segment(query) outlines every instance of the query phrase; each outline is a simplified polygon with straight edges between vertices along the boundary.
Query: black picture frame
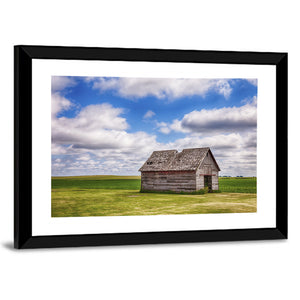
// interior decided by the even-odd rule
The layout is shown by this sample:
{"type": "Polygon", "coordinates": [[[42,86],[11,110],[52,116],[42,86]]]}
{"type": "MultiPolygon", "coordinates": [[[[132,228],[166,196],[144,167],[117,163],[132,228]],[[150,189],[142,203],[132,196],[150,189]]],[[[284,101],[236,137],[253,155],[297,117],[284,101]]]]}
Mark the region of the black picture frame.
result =
{"type": "Polygon", "coordinates": [[[19,249],[24,248],[67,247],[115,245],[125,245],[171,243],[185,243],[223,241],[260,240],[279,239],[287,239],[288,224],[287,161],[287,116],[288,78],[288,53],[258,52],[210,51],[146,49],[73,47],[19,45],[14,47],[14,103],[15,107],[14,116],[14,247],[19,249]],[[281,184],[276,184],[276,227],[271,228],[211,230],[173,231],[163,232],[92,234],[59,235],[51,236],[32,236],[32,63],[33,59],[86,60],[133,61],[192,63],[238,64],[269,65],[276,66],[276,182],[281,184]]]}

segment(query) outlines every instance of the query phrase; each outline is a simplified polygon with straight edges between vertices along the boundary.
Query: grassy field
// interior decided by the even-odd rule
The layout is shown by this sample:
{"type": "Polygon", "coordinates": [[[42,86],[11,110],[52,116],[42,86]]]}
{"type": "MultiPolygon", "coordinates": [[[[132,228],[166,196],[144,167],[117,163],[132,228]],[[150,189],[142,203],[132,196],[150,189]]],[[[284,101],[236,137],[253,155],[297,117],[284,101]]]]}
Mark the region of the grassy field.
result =
{"type": "Polygon", "coordinates": [[[140,193],[140,176],[79,176],[77,177],[52,177],[52,217],[104,216],[152,215],[183,214],[218,213],[231,213],[256,212],[256,178],[220,178],[219,181],[221,193],[216,193],[201,195],[188,195],[156,193],[140,193]]]}
{"type": "Polygon", "coordinates": [[[256,193],[256,177],[220,177],[219,180],[219,189],[223,192],[245,193],[256,193]]]}

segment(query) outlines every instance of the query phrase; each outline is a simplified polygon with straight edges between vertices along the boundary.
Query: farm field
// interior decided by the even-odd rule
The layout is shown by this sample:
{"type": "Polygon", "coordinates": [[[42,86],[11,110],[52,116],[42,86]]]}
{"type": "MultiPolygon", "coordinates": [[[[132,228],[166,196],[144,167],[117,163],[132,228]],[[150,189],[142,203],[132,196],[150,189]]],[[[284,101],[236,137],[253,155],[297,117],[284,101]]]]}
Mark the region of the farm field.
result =
{"type": "Polygon", "coordinates": [[[140,176],[77,176],[75,177],[52,177],[52,217],[106,216],[153,215],[182,214],[221,213],[233,213],[256,212],[256,178],[240,178],[228,177],[220,178],[219,182],[221,193],[211,193],[202,195],[182,194],[150,193],[140,193],[140,176]]]}

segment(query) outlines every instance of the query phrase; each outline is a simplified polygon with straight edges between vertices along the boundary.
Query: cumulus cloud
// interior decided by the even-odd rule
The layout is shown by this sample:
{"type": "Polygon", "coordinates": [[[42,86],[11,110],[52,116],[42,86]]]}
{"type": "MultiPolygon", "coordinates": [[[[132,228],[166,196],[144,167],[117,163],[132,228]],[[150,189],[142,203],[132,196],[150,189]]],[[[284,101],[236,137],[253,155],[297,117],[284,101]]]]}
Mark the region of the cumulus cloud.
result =
{"type": "Polygon", "coordinates": [[[52,90],[52,92],[57,92],[62,91],[67,88],[74,87],[77,83],[74,77],[60,76],[52,76],[51,86],[52,90]]]}
{"type": "Polygon", "coordinates": [[[125,148],[121,143],[118,148],[112,149],[79,149],[71,147],[68,152],[70,155],[64,155],[62,159],[53,163],[53,172],[59,174],[67,174],[71,171],[73,175],[94,174],[138,174],[137,170],[150,155],[153,151],[157,150],[176,149],[180,151],[185,148],[202,147],[210,146],[222,170],[221,174],[234,176],[239,175],[248,176],[252,176],[256,174],[256,148],[247,148],[246,145],[249,142],[250,134],[241,134],[233,133],[231,134],[222,134],[211,136],[202,137],[198,136],[190,136],[167,143],[158,143],[154,137],[151,144],[147,144],[145,139],[138,144],[134,144],[134,148],[125,148]]]}
{"type": "MultiPolygon", "coordinates": [[[[139,141],[139,143],[132,143],[130,148],[120,142],[117,147],[108,149],[99,147],[94,149],[84,148],[75,148],[71,146],[65,155],[63,155],[59,166],[56,162],[52,166],[52,173],[55,175],[64,174],[81,175],[114,174],[127,175],[138,174],[138,170],[152,151],[162,149],[162,145],[160,145],[155,140],[145,136],[141,137],[135,136],[135,142],[139,141]],[[65,166],[61,167],[63,163],[65,166]]],[[[134,141],[134,136],[127,136],[130,140],[134,141]]]]}
{"type": "Polygon", "coordinates": [[[125,118],[119,116],[124,112],[121,108],[115,108],[106,102],[102,104],[94,105],[90,105],[84,108],[73,118],[60,117],[52,120],[52,139],[54,143],[61,144],[73,144],[73,147],[78,148],[88,148],[92,149],[103,148],[116,148],[119,142],[126,144],[131,144],[128,140],[126,130],[129,126],[125,118]]]}
{"type": "Polygon", "coordinates": [[[105,152],[105,150],[99,152],[99,156],[95,153],[90,153],[90,160],[81,160],[81,157],[74,154],[69,156],[65,156],[62,158],[62,162],[58,163],[54,161],[52,163],[52,173],[55,177],[55,175],[88,175],[111,174],[118,174],[122,175],[129,174],[127,175],[137,174],[137,171],[144,162],[145,157],[140,157],[134,158],[134,154],[122,154],[115,156],[118,151],[111,151],[105,152]]]}
{"type": "Polygon", "coordinates": [[[58,144],[53,143],[53,139],[52,141],[51,150],[52,155],[63,155],[68,153],[68,148],[58,144]]]}
{"type": "Polygon", "coordinates": [[[166,146],[170,148],[175,148],[181,150],[187,148],[210,147],[216,150],[219,149],[223,150],[228,149],[236,149],[240,148],[243,143],[243,137],[239,134],[234,133],[230,134],[220,134],[212,136],[206,136],[202,137],[198,136],[188,136],[186,137],[167,144],[166,146]]]}
{"type": "Polygon", "coordinates": [[[81,155],[76,159],[79,161],[84,161],[84,162],[92,160],[91,159],[91,157],[89,153],[83,155],[81,155]]]}
{"type": "Polygon", "coordinates": [[[162,127],[158,130],[161,132],[165,134],[168,134],[172,131],[166,126],[162,127]]]}
{"type": "Polygon", "coordinates": [[[68,126],[85,129],[89,131],[93,130],[102,129],[110,129],[123,130],[128,128],[129,126],[125,118],[119,116],[124,113],[122,108],[114,108],[111,104],[107,103],[101,103],[103,104],[90,105],[84,108],[79,112],[75,118],[70,119],[64,118],[59,118],[63,122],[68,122],[68,126]]]}
{"type": "Polygon", "coordinates": [[[84,108],[73,118],[59,117],[59,112],[71,106],[70,102],[65,98],[55,94],[52,99],[55,107],[54,113],[52,116],[52,155],[56,160],[59,156],[60,161],[53,161],[52,166],[53,175],[73,173],[71,174],[90,174],[94,173],[103,174],[103,172],[107,174],[115,173],[118,171],[136,173],[140,165],[153,148],[159,149],[160,147],[156,140],[156,136],[141,132],[127,133],[129,126],[125,118],[122,117],[123,112],[123,108],[116,108],[107,103],[95,105],[90,105],[84,108]]]}
{"type": "Polygon", "coordinates": [[[60,112],[68,110],[72,107],[72,102],[67,99],[59,94],[60,93],[55,93],[53,94],[52,95],[51,108],[51,112],[52,118],[55,118],[60,112]]]}
{"type": "Polygon", "coordinates": [[[250,78],[245,80],[249,81],[248,82],[255,86],[257,86],[258,80],[255,78],[250,79],[252,78],[250,78]]]}
{"type": "Polygon", "coordinates": [[[247,147],[247,143],[249,142],[249,138],[253,138],[257,135],[253,132],[249,133],[243,133],[219,134],[208,136],[195,136],[189,135],[184,138],[178,139],[173,142],[164,144],[162,149],[176,149],[180,151],[187,148],[210,147],[221,169],[220,175],[226,175],[235,176],[239,175],[248,176],[254,176],[256,173],[256,147],[247,147]]]}
{"type": "Polygon", "coordinates": [[[250,132],[249,132],[245,135],[244,148],[247,149],[251,149],[251,148],[256,150],[257,144],[257,131],[255,130],[250,132]]]}
{"type": "Polygon", "coordinates": [[[149,110],[148,110],[144,116],[143,118],[145,119],[149,119],[153,117],[155,114],[153,111],[149,110]]]}
{"type": "MultiPolygon", "coordinates": [[[[159,122],[152,118],[156,115],[152,110],[148,110],[142,118],[153,123],[157,130],[165,134],[169,134],[173,131],[185,133],[185,137],[169,142],[159,142],[154,134],[143,132],[127,132],[130,127],[126,119],[124,110],[107,103],[89,105],[79,110],[73,118],[65,117],[63,113],[74,108],[74,104],[66,96],[65,89],[73,87],[75,83],[66,76],[67,80],[57,79],[52,86],[53,90],[52,95],[52,175],[74,175],[113,174],[128,175],[137,174],[140,167],[153,151],[158,150],[176,149],[181,150],[186,148],[203,147],[211,147],[214,154],[222,170],[221,174],[234,176],[238,175],[251,176],[256,175],[256,98],[245,100],[242,107],[227,107],[209,110],[194,110],[179,119],[168,122],[159,122]]],[[[210,91],[214,91],[228,98],[231,92],[230,80],[166,79],[102,78],[90,78],[86,83],[100,90],[113,90],[123,97],[131,98],[153,96],[163,99],[174,99],[195,94],[204,96],[210,91]]]]}
{"type": "MultiPolygon", "coordinates": [[[[247,132],[198,135],[189,132],[186,137],[174,141],[169,143],[161,143],[157,142],[156,136],[141,132],[130,133],[126,132],[127,125],[126,120],[122,121],[116,121],[115,125],[119,123],[119,128],[109,128],[115,119],[110,119],[110,122],[99,121],[99,124],[97,118],[93,118],[93,113],[98,110],[92,106],[84,108],[75,118],[71,119],[63,117],[55,119],[53,131],[53,143],[52,155],[63,155],[63,159],[56,160],[52,165],[53,174],[68,174],[69,171],[73,174],[136,174],[139,168],[153,151],[167,149],[176,149],[180,151],[186,148],[207,147],[211,148],[222,170],[221,174],[234,176],[238,175],[251,176],[256,173],[256,129],[247,132]],[[91,112],[91,124],[85,120],[88,120],[91,112]]],[[[123,111],[110,105],[100,105],[101,111],[106,109],[109,116],[118,119],[123,111]]],[[[157,126],[160,131],[167,134],[170,130],[167,123],[161,122],[157,122],[157,126]]]]}
{"type": "Polygon", "coordinates": [[[102,78],[95,79],[93,83],[93,88],[100,91],[113,90],[119,95],[126,98],[143,98],[149,96],[153,96],[160,99],[167,99],[171,100],[180,98],[182,97],[198,95],[204,97],[210,91],[214,91],[228,99],[232,91],[230,80],[224,79],[202,79],[168,78],[108,78],[100,77],[102,78]]]}
{"type": "Polygon", "coordinates": [[[199,111],[195,110],[187,114],[180,120],[175,119],[171,125],[170,124],[170,129],[181,132],[190,133],[200,133],[204,134],[208,132],[213,133],[222,132],[245,131],[256,128],[257,122],[257,117],[256,98],[250,103],[248,103],[240,107],[226,107],[219,109],[213,109],[211,110],[203,109],[199,111]]]}
{"type": "Polygon", "coordinates": [[[256,132],[251,132],[249,133],[242,133],[220,134],[209,136],[188,136],[165,145],[166,149],[176,149],[181,150],[187,148],[210,147],[213,153],[216,158],[221,169],[221,175],[226,175],[235,176],[239,175],[248,176],[254,176],[256,173],[256,147],[250,147],[247,145],[250,140],[256,137],[256,132]]]}
{"type": "Polygon", "coordinates": [[[168,124],[164,122],[156,122],[156,125],[159,131],[165,134],[169,134],[171,131],[171,129],[170,129],[168,124]]]}

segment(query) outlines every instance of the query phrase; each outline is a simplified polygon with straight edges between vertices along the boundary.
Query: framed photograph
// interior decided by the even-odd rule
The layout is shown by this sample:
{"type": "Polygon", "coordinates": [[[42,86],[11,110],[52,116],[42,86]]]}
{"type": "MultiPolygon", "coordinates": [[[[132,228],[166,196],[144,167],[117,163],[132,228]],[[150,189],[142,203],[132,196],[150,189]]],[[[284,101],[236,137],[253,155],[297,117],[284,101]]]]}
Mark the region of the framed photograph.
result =
{"type": "Polygon", "coordinates": [[[254,240],[287,238],[287,53],[105,48],[38,46],[23,45],[14,47],[15,101],[15,163],[14,248],[69,247],[88,246],[254,240]]]}

